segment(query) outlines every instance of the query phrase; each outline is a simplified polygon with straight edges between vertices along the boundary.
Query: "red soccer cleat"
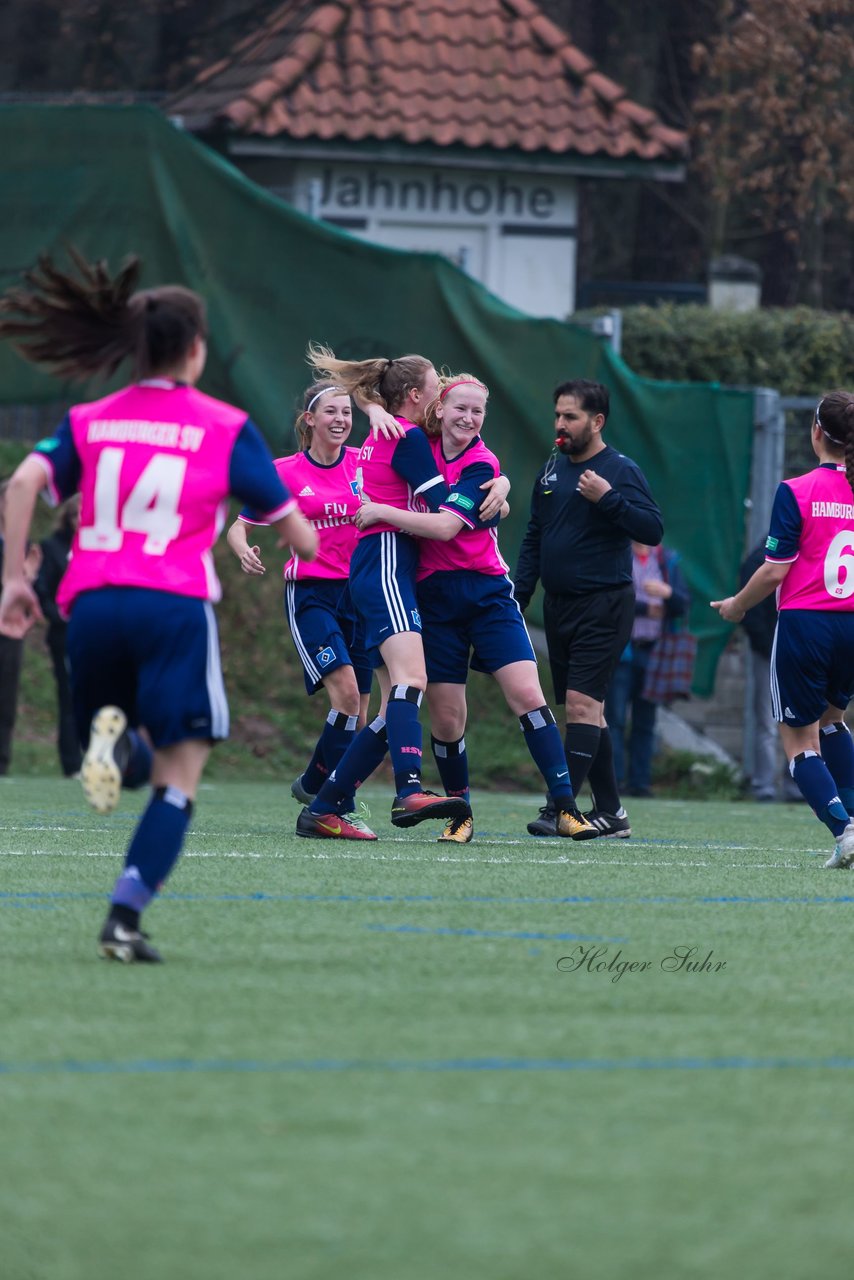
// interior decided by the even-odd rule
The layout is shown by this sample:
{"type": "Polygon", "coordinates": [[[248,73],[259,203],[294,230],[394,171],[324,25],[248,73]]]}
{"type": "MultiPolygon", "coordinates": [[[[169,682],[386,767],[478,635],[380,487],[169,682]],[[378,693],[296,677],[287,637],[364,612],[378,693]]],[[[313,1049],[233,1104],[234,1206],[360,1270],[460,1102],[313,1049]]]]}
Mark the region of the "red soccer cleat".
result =
{"type": "Polygon", "coordinates": [[[301,837],[377,841],[377,835],[361,822],[356,826],[345,817],[333,813],[318,815],[312,813],[306,806],[299,814],[296,825],[296,835],[301,837]]]}
{"type": "Polygon", "coordinates": [[[463,819],[471,816],[471,809],[467,802],[459,797],[440,796],[428,791],[412,793],[405,797],[395,797],[391,812],[391,823],[398,827],[409,827],[417,824],[426,819],[463,819]]]}

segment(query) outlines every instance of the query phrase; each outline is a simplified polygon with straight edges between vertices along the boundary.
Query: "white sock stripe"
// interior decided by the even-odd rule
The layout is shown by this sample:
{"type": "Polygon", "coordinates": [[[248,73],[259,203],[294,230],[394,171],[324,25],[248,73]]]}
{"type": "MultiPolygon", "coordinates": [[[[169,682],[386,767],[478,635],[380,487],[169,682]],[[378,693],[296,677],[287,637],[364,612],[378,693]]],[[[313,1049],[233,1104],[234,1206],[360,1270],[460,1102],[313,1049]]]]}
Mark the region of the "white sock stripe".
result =
{"type": "Polygon", "coordinates": [[[408,692],[416,687],[400,684],[395,684],[390,688],[389,697],[389,701],[408,701],[413,702],[420,708],[422,704],[424,694],[422,690],[417,690],[417,698],[414,700],[408,697],[408,692]]]}
{"type": "Polygon", "coordinates": [[[300,633],[296,618],[295,603],[295,583],[286,583],[285,594],[289,627],[294,645],[304,668],[310,679],[315,683],[321,679],[321,673],[314,664],[305,645],[300,633]]]}
{"type": "Polygon", "coordinates": [[[181,791],[177,788],[172,786],[167,786],[162,797],[163,801],[181,810],[186,809],[190,802],[186,794],[181,791]]]}
{"type": "Polygon", "coordinates": [[[347,732],[352,732],[356,727],[358,720],[358,715],[351,715],[331,709],[326,717],[326,723],[330,725],[334,726],[338,723],[338,727],[342,728],[347,732]],[[339,717],[343,719],[343,724],[339,723],[339,717]]]}

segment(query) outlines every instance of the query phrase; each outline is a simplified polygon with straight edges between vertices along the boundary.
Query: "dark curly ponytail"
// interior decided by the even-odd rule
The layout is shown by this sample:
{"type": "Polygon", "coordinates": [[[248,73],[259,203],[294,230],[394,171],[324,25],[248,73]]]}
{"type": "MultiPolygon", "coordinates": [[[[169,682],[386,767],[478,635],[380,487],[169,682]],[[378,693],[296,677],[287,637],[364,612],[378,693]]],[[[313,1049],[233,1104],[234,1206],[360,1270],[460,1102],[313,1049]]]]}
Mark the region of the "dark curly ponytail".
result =
{"type": "Polygon", "coordinates": [[[104,261],[90,263],[72,246],[67,247],[73,270],[61,270],[49,255],[40,256],[37,267],[24,273],[22,282],[0,295],[0,338],[12,339],[18,352],[28,361],[46,366],[62,377],[82,380],[94,376],[110,377],[128,357],[133,361],[134,377],[143,378],[167,371],[185,358],[196,336],[206,337],[207,329],[204,302],[193,292],[180,286],[166,286],[135,292],[141,267],[138,256],[129,255],[113,277],[104,261]]]}

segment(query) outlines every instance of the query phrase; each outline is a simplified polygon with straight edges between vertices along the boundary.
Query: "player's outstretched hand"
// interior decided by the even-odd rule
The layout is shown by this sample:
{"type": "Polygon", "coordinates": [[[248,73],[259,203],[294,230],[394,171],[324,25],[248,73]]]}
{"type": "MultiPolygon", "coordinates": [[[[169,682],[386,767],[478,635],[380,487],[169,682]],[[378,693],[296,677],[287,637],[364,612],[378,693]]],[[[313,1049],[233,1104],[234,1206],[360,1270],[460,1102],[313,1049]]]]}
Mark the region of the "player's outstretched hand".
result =
{"type": "Polygon", "coordinates": [[[45,621],[37,598],[31,586],[24,576],[9,580],[3,588],[0,598],[0,634],[17,639],[24,637],[34,623],[45,621]]]}
{"type": "Polygon", "coordinates": [[[396,439],[401,438],[406,434],[405,430],[395,417],[381,406],[376,404],[364,404],[364,410],[369,419],[371,431],[374,439],[378,439],[380,435],[387,439],[396,439]]]}
{"type": "Polygon", "coordinates": [[[256,545],[252,547],[247,547],[240,558],[241,567],[244,572],[250,575],[261,575],[265,573],[265,567],[260,558],[260,547],[256,545]]]}
{"type": "Polygon", "coordinates": [[[745,610],[738,608],[735,604],[735,597],[732,596],[725,599],[717,601],[711,601],[710,606],[718,611],[723,620],[733,623],[738,623],[745,617],[745,610]]]}

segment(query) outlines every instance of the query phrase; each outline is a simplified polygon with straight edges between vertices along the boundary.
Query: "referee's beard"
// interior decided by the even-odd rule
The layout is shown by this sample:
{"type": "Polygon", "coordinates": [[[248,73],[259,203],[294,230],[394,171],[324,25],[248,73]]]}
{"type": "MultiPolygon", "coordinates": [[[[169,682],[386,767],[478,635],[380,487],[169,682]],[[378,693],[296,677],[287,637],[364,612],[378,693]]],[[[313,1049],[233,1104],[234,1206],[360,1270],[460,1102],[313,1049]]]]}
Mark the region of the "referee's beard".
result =
{"type": "Polygon", "coordinates": [[[555,438],[556,447],[561,454],[572,457],[585,452],[591,444],[594,434],[591,425],[586,425],[574,436],[564,432],[557,434],[555,438]]]}

